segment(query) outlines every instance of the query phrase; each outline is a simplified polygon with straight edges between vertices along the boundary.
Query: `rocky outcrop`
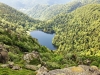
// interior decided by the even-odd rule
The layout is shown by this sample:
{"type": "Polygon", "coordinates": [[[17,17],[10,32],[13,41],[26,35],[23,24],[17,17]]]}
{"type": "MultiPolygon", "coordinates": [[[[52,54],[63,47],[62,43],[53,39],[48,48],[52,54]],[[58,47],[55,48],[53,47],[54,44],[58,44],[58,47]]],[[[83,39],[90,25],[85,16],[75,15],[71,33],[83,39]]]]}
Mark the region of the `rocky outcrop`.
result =
{"type": "Polygon", "coordinates": [[[41,60],[40,57],[39,53],[35,51],[30,52],[32,53],[25,53],[24,57],[23,55],[23,59],[24,59],[26,63],[30,63],[31,60],[36,59],[41,60]]]}
{"type": "Polygon", "coordinates": [[[77,67],[72,67],[61,69],[52,70],[48,72],[48,71],[43,68],[41,68],[43,69],[39,71],[38,69],[37,74],[38,75],[100,75],[100,73],[99,69],[95,66],[90,66],[92,67],[84,65],[80,65],[77,67]]]}
{"type": "Polygon", "coordinates": [[[22,69],[18,64],[14,64],[14,62],[8,62],[8,64],[1,64],[0,67],[3,68],[9,68],[15,70],[21,70],[22,69]]]}
{"type": "Polygon", "coordinates": [[[8,51],[4,49],[3,45],[0,44],[0,63],[7,63],[8,61],[8,51]]]}

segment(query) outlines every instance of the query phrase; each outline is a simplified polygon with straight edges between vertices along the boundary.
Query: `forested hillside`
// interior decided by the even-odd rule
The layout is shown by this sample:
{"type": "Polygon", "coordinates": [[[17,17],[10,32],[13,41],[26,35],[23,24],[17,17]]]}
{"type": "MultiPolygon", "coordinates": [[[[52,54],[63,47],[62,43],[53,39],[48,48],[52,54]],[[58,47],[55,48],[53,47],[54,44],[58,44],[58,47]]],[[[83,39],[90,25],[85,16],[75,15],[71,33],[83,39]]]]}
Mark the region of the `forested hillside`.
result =
{"type": "Polygon", "coordinates": [[[76,0],[74,1],[78,1],[82,3],[83,4],[88,4],[93,3],[91,4],[96,3],[100,3],[100,0],[76,0]]]}
{"type": "Polygon", "coordinates": [[[26,30],[39,23],[41,21],[35,20],[20,12],[11,7],[10,7],[7,5],[0,3],[0,17],[2,20],[3,21],[7,21],[13,24],[17,24],[14,26],[22,26],[25,30],[26,28],[26,30]]]}
{"type": "Polygon", "coordinates": [[[32,50],[34,47],[33,48],[32,43],[37,46],[39,47],[39,44],[38,44],[36,39],[32,39],[28,34],[26,31],[30,29],[29,28],[35,27],[33,26],[39,23],[39,21],[35,20],[31,18],[30,18],[24,14],[4,4],[0,3],[0,42],[8,45],[12,45],[13,47],[13,45],[17,46],[22,49],[23,52],[32,50]],[[30,45],[30,46],[27,45],[31,44],[30,45]]]}
{"type": "Polygon", "coordinates": [[[54,30],[56,33],[56,34],[53,40],[53,44],[57,46],[58,48],[57,52],[64,55],[65,59],[70,55],[70,53],[75,55],[76,59],[73,60],[79,61],[80,58],[83,58],[80,61],[83,63],[85,63],[84,59],[88,59],[91,63],[91,64],[95,64],[95,65],[99,66],[99,63],[100,59],[99,61],[100,57],[99,59],[100,53],[100,4],[90,4],[85,6],[84,6],[80,8],[79,8],[71,13],[67,14],[60,14],[55,18],[51,20],[46,22],[47,23],[43,23],[43,25],[36,27],[40,29],[41,29],[46,32],[54,30]],[[81,56],[84,56],[84,58],[83,57],[81,56]],[[80,57],[77,57],[78,56],[80,57]]]}
{"type": "MultiPolygon", "coordinates": [[[[100,63],[99,65],[100,59],[100,4],[91,4],[83,6],[82,7],[77,9],[70,13],[62,13],[50,20],[46,21],[47,22],[35,20],[16,10],[4,4],[0,3],[0,50],[2,45],[3,49],[4,49],[8,50],[9,60],[10,61],[15,63],[16,64],[21,66],[22,68],[23,69],[19,71],[15,71],[9,68],[1,68],[1,65],[0,68],[0,74],[3,75],[13,75],[13,73],[21,75],[35,75],[36,68],[34,71],[29,70],[25,68],[26,63],[23,59],[24,54],[27,52],[36,52],[39,57],[38,58],[34,58],[30,61],[29,65],[38,66],[44,66],[48,68],[49,70],[54,69],[72,66],[74,65],[74,66],[82,64],[89,65],[95,65],[99,67],[100,67],[100,63]],[[42,46],[38,43],[37,39],[31,37],[27,32],[29,30],[33,29],[31,30],[38,29],[45,31],[44,32],[54,33],[55,31],[55,36],[52,42],[53,42],[54,45],[58,47],[59,48],[55,51],[52,51],[43,46],[42,46]]],[[[44,6],[43,9],[45,9],[44,6]]]]}
{"type": "Polygon", "coordinates": [[[35,19],[44,20],[52,19],[52,18],[61,13],[67,13],[71,12],[76,9],[87,4],[98,3],[100,3],[100,1],[98,0],[87,0],[89,1],[85,0],[75,0],[66,4],[62,4],[52,5],[36,5],[36,6],[24,11],[24,12],[35,19]]]}
{"type": "Polygon", "coordinates": [[[25,75],[29,74],[34,75],[35,71],[28,70],[23,67],[25,67],[25,63],[26,64],[24,60],[23,61],[23,56],[25,53],[26,52],[28,53],[34,51],[38,52],[41,59],[41,60],[40,62],[38,57],[38,59],[33,59],[30,64],[33,65],[37,66],[37,65],[41,64],[43,67],[43,65],[47,65],[47,67],[52,69],[55,67],[53,66],[52,66],[51,62],[55,60],[51,60],[51,58],[52,58],[58,54],[54,54],[53,56],[53,52],[52,52],[48,49],[46,47],[42,46],[38,43],[37,39],[33,38],[29,35],[30,34],[25,31],[30,30],[30,28],[34,29],[35,27],[33,26],[38,25],[39,22],[40,24],[40,21],[35,20],[16,10],[4,4],[0,3],[0,50],[4,50],[8,51],[8,55],[9,59],[8,59],[9,61],[21,66],[22,67],[24,68],[22,70],[21,71],[13,72],[15,71],[14,70],[7,68],[3,69],[2,67],[1,69],[1,55],[0,58],[0,75],[4,75],[5,74],[9,75],[13,75],[14,72],[14,74],[15,75],[17,74],[22,75],[20,74],[25,75]]]}
{"type": "Polygon", "coordinates": [[[50,5],[38,5],[34,7],[33,7],[30,9],[24,11],[25,13],[29,15],[29,16],[35,18],[33,19],[46,20],[50,19],[59,14],[65,12],[67,13],[72,11],[81,6],[81,3],[79,2],[72,2],[68,4],[64,4],[50,5]]]}

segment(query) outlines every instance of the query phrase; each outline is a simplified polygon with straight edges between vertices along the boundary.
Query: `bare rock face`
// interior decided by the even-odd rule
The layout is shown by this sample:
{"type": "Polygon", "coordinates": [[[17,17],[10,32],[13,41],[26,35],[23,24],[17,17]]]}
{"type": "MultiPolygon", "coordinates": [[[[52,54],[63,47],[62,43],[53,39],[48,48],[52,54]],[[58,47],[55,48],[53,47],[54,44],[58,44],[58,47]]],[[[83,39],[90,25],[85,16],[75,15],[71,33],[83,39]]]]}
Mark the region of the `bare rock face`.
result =
{"type": "Polygon", "coordinates": [[[37,75],[100,75],[100,73],[99,69],[95,66],[90,66],[92,67],[84,65],[80,65],[77,67],[71,67],[62,69],[58,69],[49,71],[49,72],[45,70],[46,71],[42,70],[44,71],[40,70],[42,71],[37,71],[37,75]]]}
{"type": "Polygon", "coordinates": [[[36,59],[40,59],[40,56],[38,52],[34,51],[30,52],[32,53],[26,53],[23,57],[23,58],[26,62],[27,63],[31,63],[29,62],[35,58],[36,59]]]}

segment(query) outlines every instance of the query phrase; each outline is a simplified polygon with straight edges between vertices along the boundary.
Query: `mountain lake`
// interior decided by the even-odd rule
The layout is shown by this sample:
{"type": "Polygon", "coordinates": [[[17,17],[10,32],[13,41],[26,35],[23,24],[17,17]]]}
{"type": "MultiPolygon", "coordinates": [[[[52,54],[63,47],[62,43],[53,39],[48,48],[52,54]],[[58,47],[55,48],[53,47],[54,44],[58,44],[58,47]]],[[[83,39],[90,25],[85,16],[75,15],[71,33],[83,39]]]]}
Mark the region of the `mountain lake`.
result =
{"type": "Polygon", "coordinates": [[[32,37],[38,39],[38,42],[43,46],[45,46],[51,50],[55,50],[57,48],[52,44],[52,40],[55,35],[56,34],[49,34],[42,31],[41,31],[35,30],[37,31],[31,31],[30,34],[32,37]]]}

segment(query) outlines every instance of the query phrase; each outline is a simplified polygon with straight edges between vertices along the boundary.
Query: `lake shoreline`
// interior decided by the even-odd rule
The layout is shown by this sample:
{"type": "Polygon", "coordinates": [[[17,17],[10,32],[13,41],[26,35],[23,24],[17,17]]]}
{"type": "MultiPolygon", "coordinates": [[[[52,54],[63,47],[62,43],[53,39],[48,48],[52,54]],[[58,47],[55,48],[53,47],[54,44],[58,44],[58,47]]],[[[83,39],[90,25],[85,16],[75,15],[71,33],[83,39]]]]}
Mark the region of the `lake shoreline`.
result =
{"type": "Polygon", "coordinates": [[[57,48],[52,42],[53,39],[55,35],[55,33],[51,34],[47,33],[43,31],[37,30],[33,30],[35,31],[31,31],[30,34],[32,37],[38,39],[38,43],[39,41],[40,45],[45,46],[49,49],[52,50],[56,50],[57,48]]]}

